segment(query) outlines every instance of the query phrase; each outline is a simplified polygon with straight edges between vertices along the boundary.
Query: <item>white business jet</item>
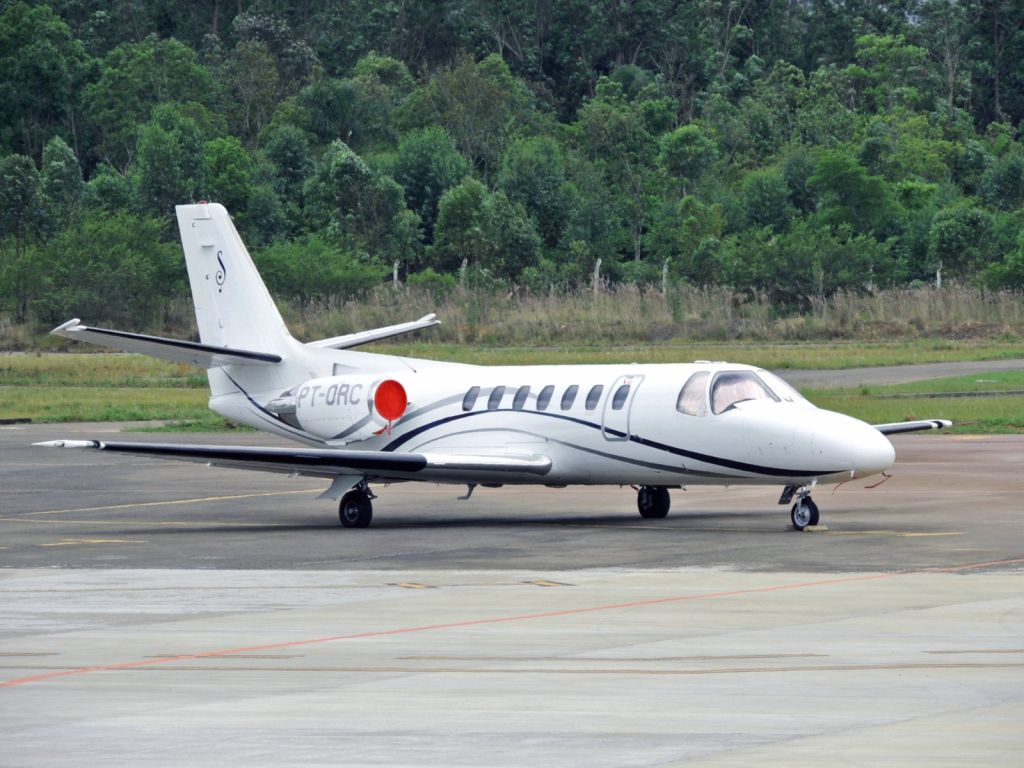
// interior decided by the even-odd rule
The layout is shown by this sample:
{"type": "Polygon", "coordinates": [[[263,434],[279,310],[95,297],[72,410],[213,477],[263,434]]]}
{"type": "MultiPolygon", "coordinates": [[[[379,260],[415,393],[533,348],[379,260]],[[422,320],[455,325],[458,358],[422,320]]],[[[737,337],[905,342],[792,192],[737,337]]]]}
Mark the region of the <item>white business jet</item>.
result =
{"type": "Polygon", "coordinates": [[[652,365],[563,365],[482,367],[351,351],[355,346],[436,325],[433,314],[413,322],[307,343],[292,338],[224,207],[202,202],[176,208],[201,341],[197,343],[86,326],[75,318],[52,331],[58,335],[208,369],[212,409],[225,417],[296,441],[303,447],[290,448],[67,440],[38,443],[46,447],[83,448],[198,462],[211,465],[325,478],[333,481],[322,497],[338,500],[341,525],[358,529],[371,524],[373,484],[418,481],[468,485],[467,499],[477,485],[631,485],[638,489],[638,510],[644,518],[665,518],[670,508],[669,489],[701,484],[754,484],[783,486],[779,505],[792,503],[791,520],[797,530],[818,524],[819,512],[810,495],[815,486],[866,477],[887,470],[896,458],[887,434],[948,427],[952,422],[935,420],[873,425],[813,406],[780,378],[762,369],[719,362],[652,365]]]}

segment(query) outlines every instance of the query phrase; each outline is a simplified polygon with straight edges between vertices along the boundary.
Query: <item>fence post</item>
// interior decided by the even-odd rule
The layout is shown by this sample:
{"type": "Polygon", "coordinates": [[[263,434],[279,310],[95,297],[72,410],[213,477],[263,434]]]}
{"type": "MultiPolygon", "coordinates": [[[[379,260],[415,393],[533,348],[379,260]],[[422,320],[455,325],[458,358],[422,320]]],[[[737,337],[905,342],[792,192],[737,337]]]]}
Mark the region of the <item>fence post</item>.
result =
{"type": "Polygon", "coordinates": [[[598,258],[596,261],[593,274],[593,292],[595,299],[598,294],[600,289],[600,268],[601,270],[602,259],[598,258]]]}

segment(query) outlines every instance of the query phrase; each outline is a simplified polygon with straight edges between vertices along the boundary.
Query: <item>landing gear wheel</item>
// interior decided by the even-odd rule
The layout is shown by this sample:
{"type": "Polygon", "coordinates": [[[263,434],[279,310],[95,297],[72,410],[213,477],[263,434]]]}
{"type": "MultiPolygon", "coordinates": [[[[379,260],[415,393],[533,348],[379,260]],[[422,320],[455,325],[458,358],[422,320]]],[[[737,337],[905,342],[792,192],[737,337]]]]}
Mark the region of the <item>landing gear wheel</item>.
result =
{"type": "Polygon", "coordinates": [[[646,519],[658,519],[665,518],[669,512],[671,500],[668,488],[656,486],[642,486],[638,492],[638,509],[642,517],[646,519]]]}
{"type": "Polygon", "coordinates": [[[819,521],[819,511],[817,506],[809,496],[797,500],[791,510],[791,519],[793,526],[796,530],[803,530],[809,526],[816,526],[819,521]]]}
{"type": "Polygon", "coordinates": [[[342,526],[349,528],[365,528],[369,526],[372,519],[372,506],[370,494],[356,488],[346,493],[342,498],[339,505],[339,518],[342,526]]]}

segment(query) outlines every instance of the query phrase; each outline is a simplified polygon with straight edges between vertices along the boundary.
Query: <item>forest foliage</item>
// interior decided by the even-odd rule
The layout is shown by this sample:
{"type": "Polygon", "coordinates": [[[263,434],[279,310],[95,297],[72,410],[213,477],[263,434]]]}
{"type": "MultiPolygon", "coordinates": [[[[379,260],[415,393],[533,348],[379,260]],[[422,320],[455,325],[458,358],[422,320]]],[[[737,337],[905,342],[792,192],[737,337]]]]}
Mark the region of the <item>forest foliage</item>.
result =
{"type": "Polygon", "coordinates": [[[145,324],[187,287],[174,227],[173,205],[203,199],[225,203],[274,293],[301,305],[363,293],[394,277],[444,293],[460,283],[483,289],[559,291],[590,285],[596,270],[611,283],[723,286],[797,310],[830,295],[953,280],[993,288],[1024,288],[1024,5],[1013,0],[604,0],[340,0],[336,2],[69,0],[47,3],[0,0],[0,313],[15,323],[56,323],[78,312],[91,323],[145,324]]]}

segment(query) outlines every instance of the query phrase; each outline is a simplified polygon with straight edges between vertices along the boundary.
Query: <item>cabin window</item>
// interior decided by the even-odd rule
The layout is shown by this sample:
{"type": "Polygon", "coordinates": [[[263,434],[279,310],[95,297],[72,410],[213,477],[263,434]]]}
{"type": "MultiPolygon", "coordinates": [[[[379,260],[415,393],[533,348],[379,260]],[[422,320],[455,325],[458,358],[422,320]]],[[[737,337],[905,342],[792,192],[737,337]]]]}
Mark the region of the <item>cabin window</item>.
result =
{"type": "Polygon", "coordinates": [[[517,410],[521,410],[523,409],[529,395],[530,388],[527,384],[519,388],[516,393],[513,402],[513,409],[517,410]]]}
{"type": "Polygon", "coordinates": [[[578,393],[579,387],[578,385],[570,385],[565,391],[561,399],[561,410],[569,410],[572,406],[578,393]]]}
{"type": "Polygon", "coordinates": [[[628,398],[630,390],[630,384],[623,384],[618,387],[613,396],[612,403],[612,410],[622,410],[628,398]]]}
{"type": "Polygon", "coordinates": [[[706,400],[706,391],[709,375],[708,371],[702,371],[692,375],[683,386],[677,399],[676,410],[682,413],[693,416],[703,416],[707,415],[706,400]]]}
{"type": "Polygon", "coordinates": [[[469,411],[473,409],[475,405],[480,392],[480,386],[474,386],[469,389],[464,397],[462,404],[463,411],[469,411]]]}
{"type": "Polygon", "coordinates": [[[488,410],[494,410],[498,409],[501,403],[505,390],[505,386],[497,386],[492,391],[488,399],[488,410]]]}
{"type": "Polygon", "coordinates": [[[594,410],[596,407],[599,401],[603,391],[603,385],[596,385],[591,388],[586,397],[585,406],[587,410],[594,410]]]}
{"type": "Polygon", "coordinates": [[[711,393],[712,411],[716,414],[720,414],[744,401],[766,399],[778,402],[779,398],[769,390],[765,384],[751,371],[725,371],[717,374],[713,382],[711,393]]]}
{"type": "Polygon", "coordinates": [[[544,386],[537,397],[536,407],[538,411],[543,411],[547,410],[555,388],[553,385],[544,386]]]}

